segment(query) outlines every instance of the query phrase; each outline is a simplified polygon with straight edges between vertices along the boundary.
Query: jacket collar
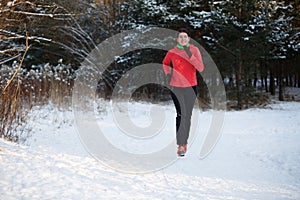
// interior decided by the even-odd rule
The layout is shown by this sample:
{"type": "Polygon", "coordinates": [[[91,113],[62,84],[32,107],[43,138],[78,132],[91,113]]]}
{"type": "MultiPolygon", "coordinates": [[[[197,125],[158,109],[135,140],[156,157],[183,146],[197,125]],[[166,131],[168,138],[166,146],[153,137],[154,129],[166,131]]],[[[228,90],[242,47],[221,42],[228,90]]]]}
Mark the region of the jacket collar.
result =
{"type": "MultiPolygon", "coordinates": [[[[177,44],[177,46],[179,49],[184,50],[184,46],[183,46],[179,44],[177,44]]],[[[189,47],[190,45],[191,44],[187,43],[186,47],[189,47]]]]}

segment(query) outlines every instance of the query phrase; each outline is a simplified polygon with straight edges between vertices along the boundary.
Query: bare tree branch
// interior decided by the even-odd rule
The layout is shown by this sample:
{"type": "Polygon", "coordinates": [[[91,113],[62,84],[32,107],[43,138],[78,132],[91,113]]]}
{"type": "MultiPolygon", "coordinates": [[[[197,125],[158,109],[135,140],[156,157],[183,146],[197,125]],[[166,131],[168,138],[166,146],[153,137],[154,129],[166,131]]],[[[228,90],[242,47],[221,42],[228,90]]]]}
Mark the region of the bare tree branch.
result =
{"type": "Polygon", "coordinates": [[[21,35],[17,33],[9,31],[2,29],[0,29],[0,34],[1,32],[7,34],[15,36],[13,37],[8,37],[5,39],[9,40],[18,39],[22,39],[27,38],[29,40],[33,40],[37,41],[42,40],[42,41],[51,42],[52,40],[53,39],[45,38],[46,37],[32,36],[28,37],[23,35],[21,35]]]}
{"type": "Polygon", "coordinates": [[[0,65],[4,64],[5,63],[15,59],[21,56],[21,53],[18,54],[9,58],[4,59],[0,61],[0,65]]]}
{"type": "Polygon", "coordinates": [[[58,14],[52,14],[54,13],[49,14],[39,13],[31,12],[21,11],[17,11],[9,9],[3,10],[6,12],[10,12],[15,14],[19,14],[31,16],[47,17],[53,18],[54,17],[74,16],[76,15],[74,14],[69,14],[71,13],[65,14],[60,13],[58,14]]]}
{"type": "MultiPolygon", "coordinates": [[[[3,90],[2,94],[3,96],[3,94],[10,85],[11,83],[15,77],[19,72],[21,68],[22,64],[29,49],[31,45],[29,45],[28,40],[28,33],[26,30],[26,45],[25,52],[24,52],[21,60],[19,64],[17,69],[15,71],[11,78],[9,79],[6,85],[3,90]]],[[[26,29],[26,23],[25,25],[25,31],[26,29]]]]}

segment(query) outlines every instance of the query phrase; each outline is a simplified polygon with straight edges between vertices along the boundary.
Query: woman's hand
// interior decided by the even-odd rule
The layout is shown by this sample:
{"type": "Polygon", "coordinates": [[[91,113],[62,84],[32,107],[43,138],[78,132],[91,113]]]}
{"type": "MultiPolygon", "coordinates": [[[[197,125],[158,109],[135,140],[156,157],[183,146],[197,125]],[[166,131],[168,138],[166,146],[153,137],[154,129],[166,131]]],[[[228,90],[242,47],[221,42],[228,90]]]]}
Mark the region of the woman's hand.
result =
{"type": "Polygon", "coordinates": [[[192,54],[189,47],[185,46],[184,45],[184,50],[185,50],[189,57],[190,59],[192,55],[192,54]]]}

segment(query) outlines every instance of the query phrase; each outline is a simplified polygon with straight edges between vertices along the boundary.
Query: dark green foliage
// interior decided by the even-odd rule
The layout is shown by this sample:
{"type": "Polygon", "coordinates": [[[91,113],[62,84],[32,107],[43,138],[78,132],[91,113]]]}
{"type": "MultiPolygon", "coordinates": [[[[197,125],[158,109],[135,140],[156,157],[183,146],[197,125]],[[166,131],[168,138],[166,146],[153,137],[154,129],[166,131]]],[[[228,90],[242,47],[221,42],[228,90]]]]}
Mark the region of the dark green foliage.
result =
{"type": "MultiPolygon", "coordinates": [[[[79,68],[80,63],[91,50],[102,41],[111,36],[126,30],[149,26],[156,26],[176,30],[181,27],[189,28],[193,39],[205,47],[216,63],[224,79],[228,80],[225,85],[230,98],[237,99],[238,107],[243,107],[247,99],[256,92],[276,94],[278,88],[280,93],[285,86],[300,87],[299,44],[299,8],[299,1],[268,1],[252,0],[248,1],[240,0],[213,1],[195,0],[184,0],[168,1],[164,0],[102,1],[83,0],[51,1],[21,1],[16,5],[7,6],[10,1],[6,0],[1,5],[0,22],[2,29],[0,30],[1,48],[6,53],[0,54],[1,63],[6,63],[14,60],[24,51],[25,31],[29,33],[31,47],[24,62],[26,67],[30,68],[32,64],[49,63],[56,65],[61,58],[65,64],[70,64],[75,69],[79,68]]],[[[123,55],[127,59],[115,60],[104,74],[104,82],[110,92],[116,82],[122,75],[133,67],[150,62],[160,63],[165,53],[155,50],[148,49],[133,52],[123,55]],[[149,57],[144,55],[154,55],[149,57]]],[[[200,84],[199,90],[206,91],[204,84],[200,84]]],[[[204,83],[199,75],[199,83],[204,83]]]]}

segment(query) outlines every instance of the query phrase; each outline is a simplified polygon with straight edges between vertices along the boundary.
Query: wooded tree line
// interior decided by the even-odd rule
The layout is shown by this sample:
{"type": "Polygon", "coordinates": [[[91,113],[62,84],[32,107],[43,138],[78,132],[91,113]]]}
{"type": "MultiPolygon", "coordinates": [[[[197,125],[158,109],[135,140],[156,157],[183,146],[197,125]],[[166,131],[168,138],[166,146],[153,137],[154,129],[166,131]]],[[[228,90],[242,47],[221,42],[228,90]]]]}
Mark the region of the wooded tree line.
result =
{"type": "MultiPolygon", "coordinates": [[[[192,38],[205,47],[216,63],[222,75],[226,88],[228,98],[235,101],[239,108],[243,107],[251,97],[257,97],[267,93],[275,95],[278,88],[279,99],[284,100],[284,87],[300,87],[300,80],[299,51],[300,47],[299,16],[300,5],[299,0],[290,1],[228,0],[221,1],[185,0],[168,1],[160,0],[150,0],[144,1],[138,0],[128,1],[106,0],[67,0],[63,1],[53,0],[36,0],[32,1],[18,0],[2,0],[0,6],[0,65],[9,65],[20,58],[25,49],[25,41],[27,33],[30,46],[23,64],[23,68],[30,68],[34,65],[49,63],[54,66],[61,62],[75,70],[79,67],[80,63],[97,44],[109,37],[123,31],[140,27],[147,27],[156,26],[176,30],[181,27],[188,27],[192,34],[192,38]]],[[[105,73],[104,86],[108,96],[118,78],[133,66],[151,62],[161,63],[165,52],[147,49],[134,52],[123,56],[129,58],[116,60],[105,73]]],[[[160,93],[164,90],[152,85],[140,91],[160,93]]],[[[200,91],[206,91],[205,84],[199,75],[200,91]]],[[[202,98],[207,98],[206,92],[200,92],[202,98]]]]}

